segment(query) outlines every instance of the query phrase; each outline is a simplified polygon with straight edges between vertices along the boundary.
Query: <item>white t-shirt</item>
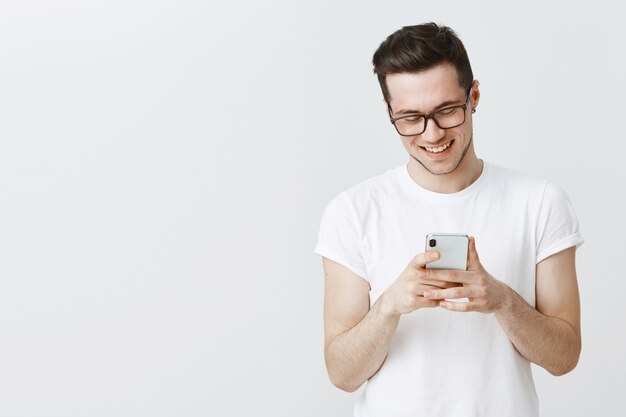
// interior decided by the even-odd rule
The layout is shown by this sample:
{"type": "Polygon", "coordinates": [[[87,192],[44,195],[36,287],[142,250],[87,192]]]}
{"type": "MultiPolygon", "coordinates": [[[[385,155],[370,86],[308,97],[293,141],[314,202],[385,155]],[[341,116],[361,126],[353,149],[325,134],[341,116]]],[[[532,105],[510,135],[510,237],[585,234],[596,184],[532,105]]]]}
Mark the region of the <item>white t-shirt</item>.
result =
{"type": "MultiPolygon", "coordinates": [[[[531,305],[535,306],[535,267],[541,260],[571,246],[578,246],[584,241],[578,230],[578,222],[568,198],[563,190],[547,181],[536,179],[485,161],[482,174],[474,183],[460,192],[445,194],[429,191],[416,184],[409,175],[406,164],[359,183],[336,196],[327,206],[322,219],[315,253],[339,263],[369,282],[371,305],[392,284],[415,255],[425,251],[425,238],[428,233],[460,233],[474,236],[481,263],[492,276],[510,286],[531,305]]],[[[439,307],[421,309],[402,316],[382,367],[368,382],[354,409],[355,417],[470,417],[538,416],[538,401],[529,362],[517,352],[493,314],[451,312],[439,307]]]]}

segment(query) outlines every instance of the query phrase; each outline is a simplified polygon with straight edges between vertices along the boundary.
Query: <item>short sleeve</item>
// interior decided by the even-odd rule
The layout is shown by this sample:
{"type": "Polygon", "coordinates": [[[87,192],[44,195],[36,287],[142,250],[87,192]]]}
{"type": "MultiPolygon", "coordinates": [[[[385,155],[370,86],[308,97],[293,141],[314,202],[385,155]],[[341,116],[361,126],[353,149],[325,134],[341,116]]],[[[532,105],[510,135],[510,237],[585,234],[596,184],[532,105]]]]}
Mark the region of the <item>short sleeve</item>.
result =
{"type": "Polygon", "coordinates": [[[327,206],[323,214],[320,226],[317,243],[315,247],[314,252],[321,256],[325,257],[342,265],[361,277],[367,280],[365,269],[361,248],[362,248],[361,229],[357,214],[350,200],[344,191],[333,199],[327,206]]]}
{"type": "Polygon", "coordinates": [[[565,191],[549,182],[546,185],[539,213],[536,234],[536,263],[540,262],[544,259],[567,248],[574,246],[578,247],[585,241],[579,231],[579,226],[578,221],[570,201],[565,191]]]}

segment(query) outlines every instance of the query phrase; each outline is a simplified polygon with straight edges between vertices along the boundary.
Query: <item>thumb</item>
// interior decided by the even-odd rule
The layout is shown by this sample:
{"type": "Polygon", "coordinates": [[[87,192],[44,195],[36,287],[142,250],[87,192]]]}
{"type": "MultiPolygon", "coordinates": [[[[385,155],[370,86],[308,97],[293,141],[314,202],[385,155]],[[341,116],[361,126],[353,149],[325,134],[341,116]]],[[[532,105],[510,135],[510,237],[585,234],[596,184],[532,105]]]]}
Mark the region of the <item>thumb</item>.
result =
{"type": "Polygon", "coordinates": [[[420,269],[423,268],[427,264],[435,261],[439,259],[440,255],[438,251],[428,251],[430,252],[420,253],[414,256],[409,263],[409,267],[420,269]]]}
{"type": "Polygon", "coordinates": [[[468,265],[467,270],[478,270],[481,266],[475,243],[475,239],[473,236],[469,238],[468,247],[468,259],[467,263],[468,265]]]}

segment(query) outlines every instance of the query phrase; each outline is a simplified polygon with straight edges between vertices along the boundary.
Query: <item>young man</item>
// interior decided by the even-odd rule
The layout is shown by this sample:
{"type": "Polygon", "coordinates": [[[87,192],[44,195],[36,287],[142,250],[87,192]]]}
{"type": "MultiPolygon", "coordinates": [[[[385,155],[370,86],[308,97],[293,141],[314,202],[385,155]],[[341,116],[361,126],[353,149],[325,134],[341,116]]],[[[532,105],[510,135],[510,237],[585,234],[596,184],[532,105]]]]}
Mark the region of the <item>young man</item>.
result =
{"type": "Polygon", "coordinates": [[[331,200],[324,213],[315,252],[322,256],[325,275],[325,360],[331,383],[351,393],[367,381],[367,385],[355,407],[355,416],[482,416],[538,416],[538,403],[530,367],[532,362],[559,376],[575,368],[581,349],[579,299],[575,267],[575,249],[583,242],[575,215],[565,193],[557,186],[478,159],[473,148],[473,115],[480,101],[479,83],[474,79],[465,48],[452,30],[432,23],[405,27],[389,36],[376,51],[373,62],[392,121],[409,156],[408,163],[355,185],[331,200]],[[425,269],[426,265],[438,259],[437,253],[425,252],[425,236],[431,232],[467,234],[470,238],[466,271],[425,269]]]}

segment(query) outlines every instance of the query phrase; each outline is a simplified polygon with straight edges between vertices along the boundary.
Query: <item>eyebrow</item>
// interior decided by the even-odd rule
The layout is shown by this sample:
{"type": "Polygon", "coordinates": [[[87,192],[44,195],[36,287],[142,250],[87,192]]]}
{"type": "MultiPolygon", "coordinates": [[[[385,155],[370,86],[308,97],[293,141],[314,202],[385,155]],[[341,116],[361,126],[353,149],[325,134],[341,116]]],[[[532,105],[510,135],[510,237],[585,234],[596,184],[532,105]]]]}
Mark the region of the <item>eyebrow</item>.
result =
{"type": "MultiPolygon", "coordinates": [[[[458,100],[447,100],[437,106],[433,111],[434,112],[445,107],[452,105],[457,104],[458,100]]],[[[412,110],[409,109],[405,110],[401,110],[393,113],[398,114],[426,114],[428,113],[423,113],[417,110],[412,110]]]]}

